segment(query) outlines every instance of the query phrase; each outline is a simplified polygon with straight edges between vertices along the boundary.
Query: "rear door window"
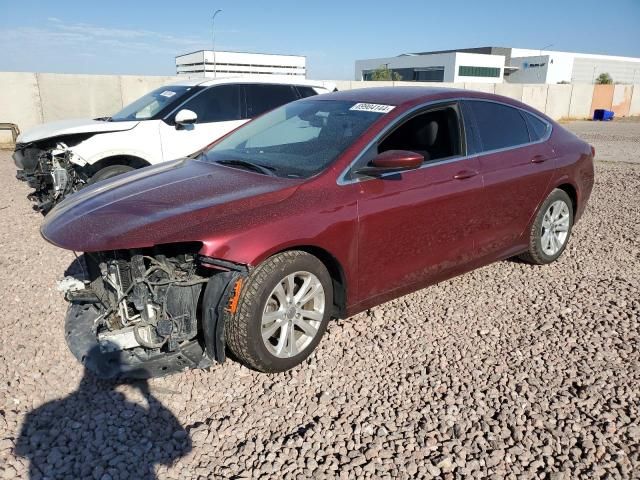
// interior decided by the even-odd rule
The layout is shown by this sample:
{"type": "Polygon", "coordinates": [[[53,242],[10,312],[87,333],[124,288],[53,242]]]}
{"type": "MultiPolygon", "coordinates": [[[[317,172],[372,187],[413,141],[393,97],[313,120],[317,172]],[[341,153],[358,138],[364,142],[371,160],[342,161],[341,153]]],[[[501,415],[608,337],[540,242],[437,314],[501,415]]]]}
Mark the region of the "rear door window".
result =
{"type": "Polygon", "coordinates": [[[538,141],[542,139],[546,136],[549,126],[546,122],[544,122],[535,116],[526,112],[521,112],[525,118],[529,132],[530,140],[533,142],[538,141]]]}
{"type": "Polygon", "coordinates": [[[300,98],[304,98],[317,95],[317,93],[312,87],[304,86],[297,86],[296,88],[299,94],[300,98]]]}
{"type": "Polygon", "coordinates": [[[191,110],[197,114],[197,124],[206,123],[228,121],[232,121],[241,119],[240,87],[237,85],[220,85],[208,88],[188,101],[182,108],[191,110]]]}
{"type": "Polygon", "coordinates": [[[293,86],[285,85],[250,84],[244,86],[246,94],[247,118],[253,118],[275,108],[295,100],[298,98],[297,94],[293,86]]]}
{"type": "Polygon", "coordinates": [[[525,144],[530,142],[529,133],[525,119],[518,109],[499,103],[473,100],[468,102],[470,109],[473,114],[475,121],[475,125],[479,134],[483,151],[488,151],[512,147],[525,144]]]}

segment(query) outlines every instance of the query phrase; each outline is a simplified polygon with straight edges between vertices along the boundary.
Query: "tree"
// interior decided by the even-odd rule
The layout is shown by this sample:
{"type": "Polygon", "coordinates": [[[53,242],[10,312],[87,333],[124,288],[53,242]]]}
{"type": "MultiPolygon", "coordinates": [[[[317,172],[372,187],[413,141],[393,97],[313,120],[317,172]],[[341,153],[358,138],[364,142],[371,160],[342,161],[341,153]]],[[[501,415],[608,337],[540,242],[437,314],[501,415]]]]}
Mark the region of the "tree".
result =
{"type": "Polygon", "coordinates": [[[401,75],[396,72],[394,72],[388,68],[388,65],[381,65],[378,69],[374,70],[371,74],[371,80],[376,81],[398,81],[402,79],[401,75]]]}
{"type": "Polygon", "coordinates": [[[596,79],[595,83],[598,84],[604,84],[608,85],[613,83],[613,80],[609,73],[604,72],[599,75],[596,79]]]}

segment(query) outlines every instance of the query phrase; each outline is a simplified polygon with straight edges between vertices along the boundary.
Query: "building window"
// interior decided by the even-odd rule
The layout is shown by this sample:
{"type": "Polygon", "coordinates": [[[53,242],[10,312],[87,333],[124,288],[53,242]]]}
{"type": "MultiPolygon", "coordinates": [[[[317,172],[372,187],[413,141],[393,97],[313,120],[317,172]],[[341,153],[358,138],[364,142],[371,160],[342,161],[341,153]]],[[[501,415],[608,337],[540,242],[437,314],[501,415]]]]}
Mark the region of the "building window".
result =
{"type": "MultiPolygon", "coordinates": [[[[389,69],[392,75],[397,73],[400,77],[399,80],[404,81],[440,82],[444,82],[444,66],[436,66],[434,67],[399,68],[389,69]]],[[[362,70],[362,79],[365,81],[369,81],[373,80],[373,75],[376,70],[362,70]]]]}
{"type": "Polygon", "coordinates": [[[443,82],[444,78],[444,66],[440,66],[436,67],[415,68],[413,72],[413,80],[417,81],[434,82],[443,82]]]}
{"type": "Polygon", "coordinates": [[[492,67],[466,66],[459,66],[458,76],[462,76],[483,77],[489,77],[500,78],[500,68],[492,67]]]}

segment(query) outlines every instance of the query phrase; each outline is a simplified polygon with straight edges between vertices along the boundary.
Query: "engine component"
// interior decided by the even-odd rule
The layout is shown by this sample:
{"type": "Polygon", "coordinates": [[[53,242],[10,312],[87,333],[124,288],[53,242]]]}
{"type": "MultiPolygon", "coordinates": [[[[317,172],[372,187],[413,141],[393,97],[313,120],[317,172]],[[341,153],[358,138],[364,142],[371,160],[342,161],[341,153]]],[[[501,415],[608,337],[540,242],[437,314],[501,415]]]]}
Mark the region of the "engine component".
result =
{"type": "Polygon", "coordinates": [[[92,282],[92,292],[103,292],[103,311],[96,323],[99,343],[107,351],[141,348],[154,350],[175,351],[186,341],[192,340],[198,333],[198,306],[202,285],[209,280],[196,274],[195,259],[193,255],[180,255],[173,257],[144,255],[140,253],[124,252],[100,253],[98,260],[99,278],[92,282]]]}
{"type": "Polygon", "coordinates": [[[69,292],[73,292],[85,289],[85,283],[82,281],[72,276],[65,276],[62,280],[58,281],[56,286],[57,290],[62,292],[66,295],[69,292]]]}
{"type": "Polygon", "coordinates": [[[33,145],[17,146],[14,155],[14,160],[19,169],[17,173],[17,178],[26,182],[35,191],[28,195],[29,199],[35,202],[34,209],[46,214],[59,200],[81,188],[86,184],[88,179],[82,176],[72,164],[85,165],[86,161],[72,152],[64,142],[48,148],[39,148],[33,145]]]}
{"type": "MultiPolygon", "coordinates": [[[[65,323],[65,336],[71,351],[87,368],[101,377],[142,377],[161,376],[189,368],[206,368],[216,361],[222,363],[225,359],[224,325],[236,302],[248,270],[239,264],[235,270],[211,268],[212,262],[203,263],[198,255],[181,253],[185,249],[184,245],[174,249],[170,246],[131,251],[84,253],[82,273],[86,281],[66,281],[74,290],[66,289],[65,297],[71,303],[65,323]]],[[[199,246],[191,245],[189,251],[197,251],[199,246]]]]}

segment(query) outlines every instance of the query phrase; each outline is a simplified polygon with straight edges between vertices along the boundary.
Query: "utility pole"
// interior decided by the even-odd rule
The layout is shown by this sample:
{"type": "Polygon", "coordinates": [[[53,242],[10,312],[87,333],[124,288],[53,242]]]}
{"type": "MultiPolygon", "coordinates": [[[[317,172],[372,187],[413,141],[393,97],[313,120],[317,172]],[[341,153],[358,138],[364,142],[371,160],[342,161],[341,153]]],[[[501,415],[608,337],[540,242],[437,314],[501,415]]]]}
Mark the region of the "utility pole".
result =
{"type": "Polygon", "coordinates": [[[215,19],[218,14],[222,12],[222,10],[221,9],[217,9],[214,13],[212,17],[212,46],[213,52],[214,74],[214,78],[218,77],[217,76],[216,50],[215,49],[215,19]]]}
{"type": "MultiPolygon", "coordinates": [[[[553,44],[549,44],[539,49],[539,58],[540,58],[538,62],[539,64],[541,63],[542,51],[555,45],[553,44]]],[[[537,78],[538,76],[538,81],[540,81],[540,73],[541,75],[542,66],[538,66],[538,73],[537,78]]],[[[548,72],[549,66],[549,62],[545,62],[547,63],[546,67],[548,72]]],[[[545,78],[545,82],[546,84],[546,80],[545,78]]]]}

